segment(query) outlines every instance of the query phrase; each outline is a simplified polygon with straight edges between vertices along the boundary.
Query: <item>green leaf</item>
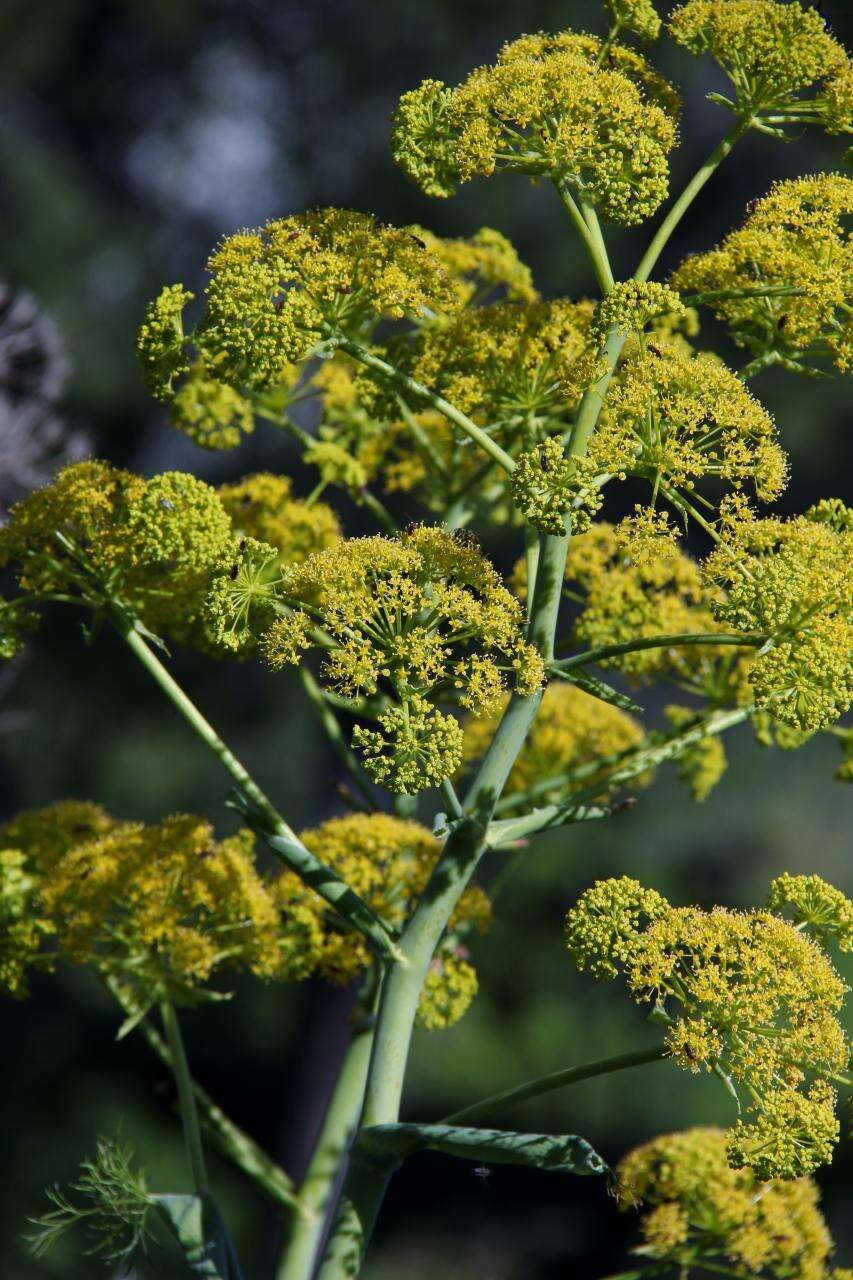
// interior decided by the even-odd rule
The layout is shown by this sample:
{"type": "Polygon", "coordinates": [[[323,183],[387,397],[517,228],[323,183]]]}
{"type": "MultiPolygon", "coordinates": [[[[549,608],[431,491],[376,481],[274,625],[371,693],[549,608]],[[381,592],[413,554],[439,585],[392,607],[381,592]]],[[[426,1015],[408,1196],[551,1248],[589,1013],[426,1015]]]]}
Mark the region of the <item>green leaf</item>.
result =
{"type": "Polygon", "coordinates": [[[580,667],[574,667],[564,670],[553,666],[548,669],[555,675],[567,680],[588,694],[620,709],[636,713],[642,713],[643,708],[626,695],[620,692],[599,678],[592,675],[580,667]]]}
{"type": "Polygon", "coordinates": [[[209,1280],[243,1280],[242,1273],[226,1228],[218,1209],[210,1195],[199,1196],[187,1194],[163,1194],[150,1197],[165,1225],[181,1249],[192,1272],[209,1280]]]}
{"type": "Polygon", "coordinates": [[[420,1149],[430,1149],[461,1158],[488,1164],[511,1164],[576,1175],[597,1175],[606,1173],[608,1165],[586,1140],[575,1135],[530,1134],[513,1131],[444,1125],[395,1124],[369,1127],[360,1135],[359,1144],[366,1151],[378,1154],[395,1153],[407,1154],[420,1149]]]}

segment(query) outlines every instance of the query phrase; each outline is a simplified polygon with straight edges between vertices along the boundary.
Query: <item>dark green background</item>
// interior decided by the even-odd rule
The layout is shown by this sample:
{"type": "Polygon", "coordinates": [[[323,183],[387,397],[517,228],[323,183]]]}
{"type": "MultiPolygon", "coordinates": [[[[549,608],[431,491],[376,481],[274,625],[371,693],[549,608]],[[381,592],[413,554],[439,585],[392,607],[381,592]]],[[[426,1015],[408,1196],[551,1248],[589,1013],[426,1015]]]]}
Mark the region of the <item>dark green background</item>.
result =
{"type": "MultiPolygon", "coordinates": [[[[395,3],[137,0],[6,0],[1,17],[0,276],[36,292],[63,329],[75,368],[66,408],[70,423],[91,429],[99,453],[148,473],[177,466],[216,480],[258,467],[292,468],[283,439],[262,426],[237,455],[207,455],[171,430],[140,388],[132,342],[145,302],[166,282],[198,283],[206,252],[220,234],[314,204],[336,203],[458,235],[492,224],[513,238],[545,294],[584,293],[593,283],[554,194],[512,176],[470,185],[453,201],[428,201],[395,170],[387,148],[388,118],[399,93],[429,74],[452,82],[523,30],[603,27],[593,4],[538,0],[399,0],[395,3]]],[[[838,752],[822,741],[794,754],[766,753],[744,733],[731,744],[733,767],[711,799],[698,808],[666,773],[629,816],[545,839],[529,853],[506,892],[492,934],[475,948],[483,989],[471,1014],[451,1032],[416,1035],[407,1105],[409,1118],[430,1118],[520,1078],[650,1041],[650,1031],[619,990],[575,975],[561,944],[562,916],[576,894],[596,876],[626,872],[647,879],[677,901],[747,905],[759,902],[773,873],[815,869],[849,890],[849,792],[831,780],[838,752]]],[[[19,1280],[83,1280],[98,1266],[69,1249],[35,1265],[17,1243],[26,1215],[38,1211],[44,1184],[68,1178],[99,1132],[112,1133],[120,1120],[156,1188],[169,1189],[184,1175],[170,1088],[140,1042],[115,1043],[116,1017],[87,974],[73,972],[37,982],[28,1003],[1,1005],[0,1130],[3,1139],[0,1274],[19,1280]]],[[[228,831],[227,781],[116,641],[106,635],[86,649],[72,617],[50,617],[1,708],[22,714],[0,739],[0,784],[4,812],[69,796],[90,796],[121,816],[154,819],[174,810],[203,811],[228,831]]],[[[396,1182],[383,1215],[367,1280],[474,1277],[491,1280],[587,1279],[620,1269],[631,1226],[598,1184],[497,1167],[486,1180],[440,1156],[419,1156],[396,1182]]],[[[233,1115],[298,1173],[343,1041],[348,994],[320,987],[264,988],[247,982],[234,1001],[186,1020],[196,1073],[233,1115]]],[[[177,653],[175,670],[297,827],[338,813],[337,769],[293,679],[177,653]]],[[[663,1065],[556,1094],[517,1113],[519,1126],[582,1132],[613,1161],[633,1143],[669,1128],[730,1118],[721,1090],[663,1065]]],[[[717,240],[774,178],[839,166],[843,146],[812,132],[787,146],[755,135],[744,142],[684,222],[662,266],[717,240]]],[[[754,384],[776,415],[794,462],[794,481],[781,506],[793,510],[840,487],[847,448],[844,387],[777,376],[754,384]]],[[[674,181],[683,181],[728,125],[703,95],[722,84],[713,69],[662,41],[659,63],[685,87],[684,144],[674,157],[674,181]]],[[[215,1176],[251,1277],[268,1277],[280,1226],[276,1212],[237,1175],[216,1164],[215,1176]]],[[[849,1148],[820,1179],[844,1264],[852,1260],[849,1148]]],[[[647,231],[610,233],[616,274],[629,274],[647,231]]],[[[519,550],[503,538],[491,548],[505,567],[519,550]]],[[[825,4],[825,12],[843,36],[846,5],[825,4]]],[[[364,528],[360,512],[346,509],[348,531],[364,528]]],[[[172,1275],[161,1258],[154,1274],[172,1275]]]]}

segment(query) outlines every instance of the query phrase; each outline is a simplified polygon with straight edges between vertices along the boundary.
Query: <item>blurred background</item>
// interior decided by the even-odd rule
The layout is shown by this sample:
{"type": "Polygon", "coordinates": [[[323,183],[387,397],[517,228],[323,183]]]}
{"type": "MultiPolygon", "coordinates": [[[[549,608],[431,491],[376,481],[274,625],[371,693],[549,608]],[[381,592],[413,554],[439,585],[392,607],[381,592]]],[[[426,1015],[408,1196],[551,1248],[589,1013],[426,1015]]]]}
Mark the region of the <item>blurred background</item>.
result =
{"type": "MultiPolygon", "coordinates": [[[[40,453],[99,454],[145,473],[180,467],[217,481],[260,467],[292,469],[287,443],[264,424],[236,454],[209,455],[172,430],[142,389],[132,347],[145,304],[166,281],[198,286],[206,253],[220,235],[316,204],[340,204],[457,236],[491,224],[511,236],[544,293],[582,295],[594,285],[554,193],[513,176],[469,185],[452,201],[430,201],[396,172],[387,147],[389,117],[400,93],[430,75],[453,83],[520,32],[571,26],[602,32],[605,20],[588,0],[375,0],[6,0],[0,15],[0,280],[0,378],[13,294],[28,290],[43,308],[42,340],[62,347],[48,410],[33,416],[4,387],[0,405],[0,500],[8,503],[43,477],[40,453]]],[[[701,807],[664,773],[630,816],[541,840],[515,873],[490,935],[475,946],[482,990],[470,1014],[450,1032],[416,1034],[407,1103],[409,1118],[431,1118],[532,1075],[649,1043],[654,1035],[619,990],[574,974],[560,940],[564,910],[594,877],[625,872],[647,880],[678,902],[755,905],[773,874],[816,870],[849,891],[850,793],[833,780],[837,751],[823,740],[796,753],[764,752],[746,732],[729,744],[733,768],[701,807]]],[[[71,1246],[34,1263],[20,1240],[27,1216],[44,1210],[44,1186],[69,1178],[98,1135],[122,1129],[157,1189],[173,1190],[184,1174],[171,1088],[140,1038],[115,1042],[118,1019],[93,979],[74,971],[36,981],[28,1002],[0,1004],[0,1126],[5,1154],[0,1175],[0,1273],[21,1280],[83,1280],[98,1266],[71,1246]]],[[[90,797],[121,817],[154,820],[177,810],[203,812],[225,833],[235,825],[223,803],[229,782],[111,635],[87,648],[74,618],[49,617],[28,653],[0,674],[0,816],[61,798],[90,797]]],[[[395,1181],[380,1223],[366,1278],[529,1280],[603,1276],[624,1267],[634,1228],[599,1183],[498,1167],[482,1178],[465,1164],[422,1154],[395,1181]]],[[[281,989],[246,982],[233,1000],[186,1017],[191,1060],[198,1077],[229,1112],[298,1176],[344,1044],[351,993],[313,984],[281,989]]],[[[293,679],[176,652],[174,670],[297,828],[341,812],[337,766],[293,679]]],[[[634,1143],[689,1123],[730,1121],[729,1101],[719,1087],[660,1064],[549,1096],[514,1113],[519,1127],[582,1133],[613,1162],[634,1143]]],[[[841,487],[847,448],[844,387],[782,374],[756,380],[755,390],[777,415],[795,478],[780,507],[793,510],[841,487]]],[[[669,248],[663,268],[716,241],[776,178],[840,166],[843,146],[814,132],[787,145],[751,135],[719,172],[669,248]]],[[[662,40],[655,59],[684,89],[683,146],[674,156],[674,186],[682,184],[728,125],[704,94],[722,86],[715,70],[662,40]]],[[[213,1173],[250,1277],[269,1277],[284,1224],[239,1174],[216,1162],[213,1173]]],[[[842,1265],[853,1265],[849,1146],[820,1178],[842,1265]]],[[[629,275],[646,231],[609,233],[616,274],[629,275]]],[[[853,27],[847,0],[825,0],[821,10],[842,39],[853,27]]],[[[519,550],[507,539],[491,548],[504,568],[519,550]]],[[[361,511],[343,507],[348,532],[365,529],[361,511]]]]}

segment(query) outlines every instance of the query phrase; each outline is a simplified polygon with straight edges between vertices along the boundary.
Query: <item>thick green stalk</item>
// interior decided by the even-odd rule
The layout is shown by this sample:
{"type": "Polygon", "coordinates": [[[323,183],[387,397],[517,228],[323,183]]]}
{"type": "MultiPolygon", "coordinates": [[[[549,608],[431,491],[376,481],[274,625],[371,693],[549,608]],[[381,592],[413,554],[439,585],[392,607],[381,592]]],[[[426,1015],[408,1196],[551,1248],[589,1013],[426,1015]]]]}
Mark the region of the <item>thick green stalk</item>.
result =
{"type": "Polygon", "coordinates": [[[504,1108],[587,1079],[663,1060],[668,1056],[668,1050],[662,1046],[650,1049],[622,1054],[551,1073],[527,1082],[522,1085],[493,1095],[443,1118],[439,1123],[457,1125],[476,1126],[493,1113],[504,1108]]]}
{"type": "Polygon", "coordinates": [[[306,1211],[305,1216],[294,1220],[275,1280],[310,1280],[327,1221],[327,1212],[354,1133],[359,1121],[373,1040],[373,1015],[361,1017],[356,1026],[327,1108],[308,1168],[299,1190],[299,1201],[306,1211]]]}
{"type": "Polygon", "coordinates": [[[458,409],[439,395],[356,343],[348,339],[336,338],[336,346],[401,389],[432,407],[453,423],[466,435],[476,443],[507,473],[511,473],[515,467],[514,459],[504,450],[482,429],[458,409]]]}
{"type": "MultiPolygon", "coordinates": [[[[451,915],[485,850],[485,829],[541,700],[541,691],[527,697],[513,696],[464,803],[465,817],[456,824],[419,903],[399,942],[409,965],[392,968],[387,975],[381,1004],[362,1117],[363,1127],[397,1122],[412,1031],[421,990],[433,955],[451,915]]],[[[319,1274],[320,1280],[342,1280],[356,1276],[391,1174],[397,1166],[398,1159],[382,1159],[356,1149],[327,1252],[319,1274]]],[[[548,661],[552,655],[569,534],[543,537],[529,635],[548,661]]]]}
{"type": "Polygon", "coordinates": [[[195,1194],[202,1197],[209,1190],[202,1143],[200,1126],[192,1079],[189,1069],[177,1014],[170,1000],[161,1003],[161,1015],[165,1034],[171,1057],[171,1064],[177,1090],[188,1160],[195,1194]]]}

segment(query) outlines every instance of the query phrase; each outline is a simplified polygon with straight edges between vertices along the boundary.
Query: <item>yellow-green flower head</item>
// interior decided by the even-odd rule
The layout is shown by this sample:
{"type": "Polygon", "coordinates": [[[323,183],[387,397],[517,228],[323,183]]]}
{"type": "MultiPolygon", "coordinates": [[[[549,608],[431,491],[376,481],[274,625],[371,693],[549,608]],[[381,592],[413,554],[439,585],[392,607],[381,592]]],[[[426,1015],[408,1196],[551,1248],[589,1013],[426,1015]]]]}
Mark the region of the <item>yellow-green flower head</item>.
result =
{"type": "Polygon", "coordinates": [[[442,264],[453,278],[461,306],[473,306],[501,288],[511,301],[526,303],[537,301],[539,296],[533,285],[530,269],[519,259],[517,251],[508,239],[498,231],[484,226],[468,238],[447,239],[439,237],[421,226],[412,226],[411,231],[442,264]]]}
{"type": "MultiPolygon", "coordinates": [[[[697,802],[703,802],[720,781],[728,766],[726,751],[719,735],[708,735],[687,747],[677,758],[677,771],[679,779],[686,785],[697,802]]],[[[673,728],[680,729],[695,720],[695,710],[683,706],[671,705],[665,708],[665,714],[673,728]]]]}
{"type": "Polygon", "coordinates": [[[667,1025],[666,1042],[671,1058],[688,1071],[716,1070],[749,1091],[751,1118],[740,1121],[732,1132],[729,1153],[734,1167],[749,1165],[761,1177],[797,1178],[828,1159],[838,1128],[833,1112],[834,1096],[821,1077],[830,1077],[845,1067],[851,1050],[837,1016],[847,989],[819,944],[786,920],[766,911],[736,912],[723,909],[672,908],[661,899],[648,909],[641,884],[624,879],[597,883],[567,916],[567,944],[579,967],[589,967],[597,976],[611,977],[622,968],[632,997],[639,1002],[652,1001],[667,1025]],[[807,1092],[800,1092],[808,1074],[819,1077],[807,1092]],[[784,1132],[787,1121],[796,1139],[789,1141],[784,1132]]]}
{"type": "Polygon", "coordinates": [[[232,541],[231,522],[214,489],[189,473],[167,472],[147,480],[102,462],[85,462],[66,467],[52,483],[30,495],[12,509],[9,522],[0,532],[0,558],[18,562],[17,579],[24,590],[43,596],[56,591],[70,592],[97,606],[105,600],[120,598],[153,627],[181,626],[200,597],[208,572],[232,541]]]}
{"type": "Polygon", "coordinates": [[[419,694],[413,694],[400,706],[391,706],[378,717],[376,729],[356,724],[352,736],[352,744],[362,755],[366,772],[379,785],[396,794],[415,794],[422,790],[438,786],[457,771],[462,759],[463,731],[455,717],[441,712],[419,694]]]}
{"type": "Polygon", "coordinates": [[[199,445],[210,450],[229,450],[235,448],[243,438],[254,430],[254,416],[252,404],[233,387],[211,376],[203,362],[199,362],[190,370],[187,378],[173,397],[171,411],[171,423],[199,445]]]}
{"type": "Polygon", "coordinates": [[[206,631],[215,648],[241,655],[251,653],[256,649],[259,635],[269,628],[276,618],[281,580],[281,573],[275,548],[251,538],[240,538],[223,556],[211,573],[203,608],[206,631]]]}
{"type": "MultiPolygon", "coordinates": [[[[715,626],[703,586],[699,565],[663,534],[643,544],[642,554],[632,549],[621,527],[597,520],[588,531],[572,538],[565,577],[582,595],[581,609],[574,623],[574,640],[585,647],[596,647],[664,634],[680,634],[713,630],[715,626]]],[[[632,679],[648,679],[666,675],[683,678],[695,672],[697,665],[706,660],[699,646],[642,650],[604,660],[601,665],[622,671],[632,679]]]]}
{"type": "Polygon", "coordinates": [[[523,640],[521,603],[505,586],[473,540],[427,526],[415,526],[395,539],[380,536],[346,540],[285,571],[281,598],[297,612],[278,621],[264,639],[264,650],[273,667],[298,660],[299,652],[312,642],[309,619],[318,623],[333,641],[322,666],[324,679],[347,698],[389,692],[395,704],[380,717],[378,730],[359,729],[353,740],[364,749],[372,775],[394,790],[418,790],[454,773],[460,759],[462,732],[457,723],[431,706],[432,700],[457,700],[476,715],[489,714],[499,702],[509,676],[520,693],[528,694],[541,685],[543,667],[539,654],[523,640]]]}
{"type": "Polygon", "coordinates": [[[709,306],[728,327],[735,341],[759,357],[771,352],[810,365],[816,358],[829,357],[844,371],[853,361],[853,244],[845,224],[853,213],[853,180],[839,174],[824,174],[776,183],[767,196],[753,204],[742,229],[730,233],[715,250],[687,258],[671,277],[678,290],[706,295],[709,306]]]}
{"type": "Polygon", "coordinates": [[[727,1133],[717,1128],[693,1128],[686,1131],[663,1135],[629,1152],[617,1166],[617,1195],[621,1209],[640,1208],[644,1256],[672,1263],[674,1269],[689,1257],[700,1271],[704,1259],[774,1280],[830,1280],[829,1261],[834,1246],[819,1208],[819,1191],[811,1178],[762,1182],[750,1168],[732,1169],[727,1160],[727,1133]]]}
{"type": "Polygon", "coordinates": [[[792,875],[785,873],[771,882],[767,902],[768,909],[778,914],[789,914],[796,925],[807,928],[825,945],[834,940],[842,952],[853,950],[853,903],[840,891],[817,875],[792,875]]]}
{"type": "Polygon", "coordinates": [[[833,134],[851,129],[849,104],[845,112],[841,103],[850,74],[848,58],[843,48],[828,31],[822,15],[812,6],[774,0],[689,0],[672,14],[668,28],[676,40],[694,54],[710,53],[724,69],[736,89],[737,110],[745,112],[768,112],[800,123],[817,122],[833,134]]]}
{"type": "Polygon", "coordinates": [[[328,439],[320,439],[311,443],[306,449],[302,459],[309,465],[317,467],[323,484],[331,484],[344,488],[354,495],[358,495],[366,487],[369,477],[368,470],[358,457],[351,453],[340,444],[328,439]]]}
{"type": "Polygon", "coordinates": [[[128,504],[126,521],[127,557],[131,567],[174,566],[189,570],[205,570],[225,550],[232,536],[230,519],[215,490],[208,484],[188,472],[165,472],[146,481],[143,490],[128,504]]]}
{"type": "Polygon", "coordinates": [[[629,966],[642,942],[642,934],[649,923],[658,919],[670,910],[668,902],[654,890],[645,888],[637,881],[628,877],[598,881],[581,895],[574,907],[567,913],[565,929],[566,945],[580,971],[588,968],[595,977],[610,979],[629,966]]]}
{"type": "Polygon", "coordinates": [[[50,968],[50,960],[42,954],[43,943],[51,931],[50,921],[41,916],[38,902],[39,880],[28,868],[26,855],[21,849],[0,847],[0,990],[13,997],[22,998],[28,994],[27,973],[36,967],[50,968]]]}
{"type": "Polygon", "coordinates": [[[183,313],[185,306],[194,296],[180,284],[165,287],[157,298],[149,305],[137,339],[137,349],[146,386],[158,399],[170,399],[175,379],[189,370],[185,347],[183,313]]]}
{"type": "Polygon", "coordinates": [[[667,491],[690,491],[705,478],[723,482],[737,490],[750,481],[759,499],[769,502],[783,490],[787,477],[787,458],[776,441],[773,420],[736,375],[711,354],[683,355],[674,346],[654,341],[623,363],[619,377],[609,392],[598,429],[590,441],[587,457],[580,462],[579,474],[591,477],[605,472],[642,477],[667,491]]]}
{"type": "Polygon", "coordinates": [[[579,488],[572,459],[566,453],[561,438],[552,435],[534,447],[519,454],[510,481],[510,489],[513,501],[526,522],[545,533],[560,535],[564,532],[566,516],[579,488]]]}
{"type": "Polygon", "coordinates": [[[251,538],[274,547],[281,565],[301,563],[307,556],[336,544],[341,538],[340,524],[334,512],[326,503],[301,501],[293,496],[291,482],[288,477],[267,472],[256,472],[217,488],[220,501],[231,519],[233,530],[238,538],[251,538]]]}
{"type": "Polygon", "coordinates": [[[192,1001],[194,988],[208,981],[221,965],[244,967],[263,977],[276,976],[279,959],[279,913],[274,899],[255,867],[252,834],[246,830],[218,843],[208,822],[183,814],[150,827],[137,823],[116,823],[108,832],[70,848],[41,886],[44,908],[55,927],[63,951],[78,963],[92,962],[117,977],[143,1007],[163,996],[192,1001]]]}
{"type": "Polygon", "coordinates": [[[629,30],[643,40],[655,40],[660,32],[661,20],[651,0],[604,0],[611,11],[615,22],[620,28],[629,30]]]}
{"type": "Polygon", "coordinates": [[[40,877],[48,877],[59,861],[76,845],[90,841],[107,833],[116,824],[103,808],[91,802],[71,800],[58,802],[45,808],[21,811],[0,828],[0,845],[18,849],[26,855],[28,870],[40,877]]]}
{"type": "Polygon", "coordinates": [[[852,530],[828,522],[826,505],[789,520],[748,520],[731,530],[735,554],[720,547],[705,562],[704,571],[709,584],[722,587],[727,595],[715,604],[717,621],[736,630],[767,634],[770,648],[759,653],[749,670],[748,676],[757,704],[779,722],[807,732],[828,726],[849,708],[853,695],[853,665],[851,661],[851,626],[853,622],[853,571],[851,567],[852,530]]]}
{"type": "MultiPolygon", "coordinates": [[[[546,687],[539,709],[507,781],[505,795],[509,801],[515,794],[536,786],[536,803],[549,803],[559,800],[567,788],[566,771],[582,770],[584,786],[594,786],[607,767],[590,771],[588,767],[602,758],[606,760],[638,745],[643,738],[643,727],[632,717],[612,705],[602,702],[569,683],[557,681],[546,687]]],[[[494,716],[466,723],[463,750],[465,763],[477,760],[485,753],[499,721],[500,713],[494,716]]]]}
{"type": "Polygon", "coordinates": [[[753,1122],[740,1118],[730,1131],[727,1146],[728,1159],[734,1168],[751,1167],[762,1182],[772,1178],[796,1179],[810,1173],[822,1164],[831,1162],[841,1129],[835,1113],[836,1094],[825,1081],[818,1080],[804,1094],[785,1087],[768,1093],[756,1109],[753,1122]]]}
{"type": "Polygon", "coordinates": [[[0,562],[16,561],[18,581],[24,590],[38,595],[66,589],[69,564],[67,549],[58,540],[57,533],[72,541],[94,573],[107,574],[122,554],[128,506],[144,492],[145,480],[104,462],[88,461],[73,464],[63,469],[51,483],[27,496],[12,508],[7,523],[0,530],[0,562]]]}
{"type": "Polygon", "coordinates": [[[605,66],[597,66],[600,41],[568,33],[527,36],[503,46],[495,65],[478,68],[455,90],[431,79],[400,100],[391,142],[397,164],[429,194],[449,196],[459,183],[500,170],[522,172],[534,178],[545,176],[583,186],[584,193],[608,220],[632,225],[651,215],[666,196],[668,185],[668,153],[677,139],[673,117],[642,91],[644,61],[636,53],[630,61],[621,59],[615,47],[605,66]]]}
{"type": "Polygon", "coordinates": [[[682,321],[687,317],[687,311],[677,291],[661,283],[628,281],[615,283],[605,298],[598,304],[593,329],[594,334],[603,340],[612,328],[625,335],[641,334],[654,320],[668,318],[670,323],[682,321]]]}
{"type": "Polygon", "coordinates": [[[468,1009],[478,991],[478,981],[476,971],[467,960],[458,955],[452,953],[436,955],[430,966],[421,991],[417,1013],[417,1022],[428,1030],[443,1029],[456,1023],[468,1009]]]}
{"type": "Polygon", "coordinates": [[[218,378],[232,385],[260,388],[276,382],[283,365],[304,359],[328,331],[360,332],[365,324],[381,319],[419,318],[424,312],[444,311],[458,305],[453,282],[444,267],[412,232],[383,225],[369,215],[338,209],[322,209],[270,222],[262,230],[228,237],[210,259],[206,311],[193,339],[216,369],[218,378]]]}
{"type": "Polygon", "coordinates": [[[526,416],[562,418],[597,373],[589,352],[592,304],[559,299],[523,305],[507,301],[464,312],[444,324],[425,327],[418,338],[411,372],[418,381],[440,393],[481,425],[501,425],[495,437],[509,445],[521,434],[526,416]]]}
{"type": "MultiPolygon", "coordinates": [[[[381,813],[347,815],[302,832],[300,839],[324,864],[332,868],[383,918],[395,927],[402,927],[427,882],[441,849],[437,839],[422,825],[381,813]]],[[[334,982],[349,982],[368,966],[372,956],[361,934],[341,929],[339,920],[330,918],[326,904],[291,872],[284,872],[273,882],[272,891],[282,906],[282,942],[298,956],[300,947],[310,960],[303,976],[315,971],[334,982]],[[310,912],[315,923],[311,946],[304,948],[305,912],[310,912]]],[[[447,949],[445,975],[429,984],[433,1016],[430,1026],[448,1025],[463,1013],[476,989],[476,976],[447,949]],[[441,1024],[438,1011],[444,1007],[445,1021],[441,1024]]],[[[490,903],[481,889],[471,884],[464,892],[450,922],[450,932],[472,928],[484,931],[490,920],[490,903]]]]}

